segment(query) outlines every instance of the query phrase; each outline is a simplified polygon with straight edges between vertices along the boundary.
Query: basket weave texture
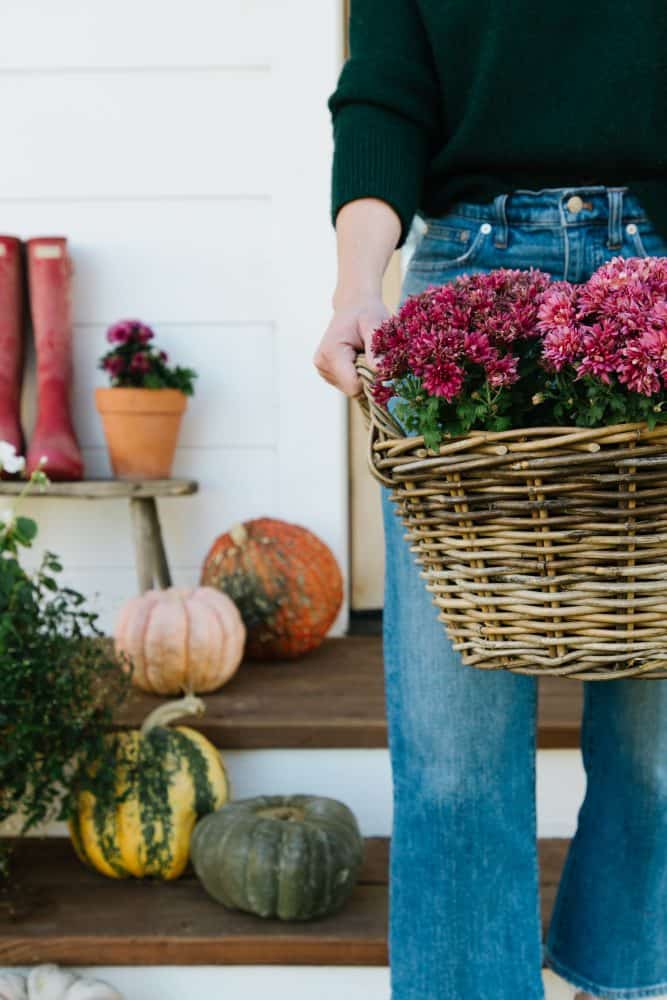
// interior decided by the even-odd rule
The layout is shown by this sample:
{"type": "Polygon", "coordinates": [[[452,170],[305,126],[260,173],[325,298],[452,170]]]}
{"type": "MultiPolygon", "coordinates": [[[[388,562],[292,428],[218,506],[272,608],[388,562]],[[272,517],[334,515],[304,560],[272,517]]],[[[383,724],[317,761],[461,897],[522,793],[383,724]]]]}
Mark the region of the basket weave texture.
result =
{"type": "Polygon", "coordinates": [[[376,479],[389,488],[441,620],[465,663],[480,668],[593,680],[667,677],[667,426],[649,430],[646,424],[625,424],[596,429],[553,427],[518,429],[497,433],[477,432],[444,442],[437,453],[426,449],[422,437],[407,437],[398,423],[371,395],[373,373],[361,357],[356,364],[365,390],[359,400],[369,423],[369,466],[376,479]]]}

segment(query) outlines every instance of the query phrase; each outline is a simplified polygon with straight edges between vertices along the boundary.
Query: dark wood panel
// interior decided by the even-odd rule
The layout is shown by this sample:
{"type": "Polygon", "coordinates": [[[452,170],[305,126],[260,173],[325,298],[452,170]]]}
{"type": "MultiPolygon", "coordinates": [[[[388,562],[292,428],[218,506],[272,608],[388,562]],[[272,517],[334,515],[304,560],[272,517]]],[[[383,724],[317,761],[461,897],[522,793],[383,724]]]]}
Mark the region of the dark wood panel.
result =
{"type": "MultiPolygon", "coordinates": [[[[386,746],[386,730],[381,647],[380,638],[362,636],[329,640],[308,656],[291,662],[247,662],[242,664],[236,676],[220,691],[204,697],[207,708],[205,715],[188,723],[198,729],[221,748],[253,748],[298,747],[321,748],[340,747],[373,748],[386,746]]],[[[162,699],[137,693],[118,718],[120,725],[137,725],[162,699]]]]}
{"type": "MultiPolygon", "coordinates": [[[[67,840],[29,841],[22,845],[14,866],[13,913],[6,894],[0,909],[0,966],[56,961],[66,964],[188,965],[211,964],[352,964],[377,965],[386,964],[387,885],[360,882],[343,911],[324,919],[303,923],[261,919],[248,914],[229,911],[210,899],[191,873],[172,883],[109,880],[81,865],[67,840]]],[[[378,879],[387,845],[370,842],[368,871],[373,882],[378,879]]]]}
{"type": "MultiPolygon", "coordinates": [[[[312,654],[292,662],[246,662],[229,684],[219,691],[205,698],[207,714],[191,723],[221,748],[255,749],[262,748],[381,748],[387,746],[381,639],[375,636],[349,636],[327,641],[312,654]]],[[[578,748],[582,687],[580,682],[558,678],[540,678],[540,716],[538,744],[541,748],[578,748]]],[[[136,693],[117,719],[120,726],[135,726],[160,702],[159,698],[136,693]]]]}
{"type": "Polygon", "coordinates": [[[580,729],[583,698],[583,682],[564,678],[545,677],[539,679],[538,745],[541,749],[571,749],[580,747],[580,729]]]}
{"type": "MultiPolygon", "coordinates": [[[[209,898],[191,874],[171,883],[108,880],[80,864],[67,840],[24,841],[15,860],[12,889],[0,897],[0,965],[33,964],[50,961],[79,965],[317,964],[328,965],[382,965],[387,963],[386,927],[388,910],[387,875],[388,842],[381,837],[367,840],[366,862],[360,883],[341,913],[309,923],[270,921],[226,910],[209,898]]],[[[567,845],[566,840],[540,842],[543,922],[548,919],[567,845]]]]}

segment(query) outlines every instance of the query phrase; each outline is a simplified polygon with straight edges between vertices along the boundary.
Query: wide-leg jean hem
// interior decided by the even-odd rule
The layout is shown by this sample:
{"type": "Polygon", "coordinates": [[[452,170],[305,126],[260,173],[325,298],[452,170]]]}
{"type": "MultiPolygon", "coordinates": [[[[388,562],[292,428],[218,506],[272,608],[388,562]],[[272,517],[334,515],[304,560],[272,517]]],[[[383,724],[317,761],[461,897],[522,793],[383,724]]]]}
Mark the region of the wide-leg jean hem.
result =
{"type": "Polygon", "coordinates": [[[649,997],[667,997],[667,982],[649,986],[626,989],[622,988],[611,988],[592,981],[575,971],[555,957],[549,948],[545,946],[543,954],[544,958],[544,964],[572,985],[591,994],[595,997],[604,1000],[636,1000],[649,997]]]}

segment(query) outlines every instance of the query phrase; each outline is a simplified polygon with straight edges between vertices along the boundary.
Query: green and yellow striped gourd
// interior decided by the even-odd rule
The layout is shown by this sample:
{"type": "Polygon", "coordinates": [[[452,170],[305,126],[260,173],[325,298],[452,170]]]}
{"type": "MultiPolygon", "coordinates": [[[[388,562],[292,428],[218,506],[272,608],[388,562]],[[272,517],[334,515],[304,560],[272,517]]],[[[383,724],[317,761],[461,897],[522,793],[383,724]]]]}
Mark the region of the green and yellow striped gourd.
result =
{"type": "Polygon", "coordinates": [[[152,877],[167,880],[178,878],[187,865],[192,831],[198,819],[222,806],[229,799],[229,783],[219,752],[204,736],[187,726],[169,727],[169,723],[185,715],[199,714],[203,709],[203,702],[191,694],[182,699],[162,705],[149,714],[141,728],[110,736],[116,756],[115,788],[96,788],[93,774],[90,787],[80,793],[70,827],[73,844],[82,861],[111,878],[152,877]]]}

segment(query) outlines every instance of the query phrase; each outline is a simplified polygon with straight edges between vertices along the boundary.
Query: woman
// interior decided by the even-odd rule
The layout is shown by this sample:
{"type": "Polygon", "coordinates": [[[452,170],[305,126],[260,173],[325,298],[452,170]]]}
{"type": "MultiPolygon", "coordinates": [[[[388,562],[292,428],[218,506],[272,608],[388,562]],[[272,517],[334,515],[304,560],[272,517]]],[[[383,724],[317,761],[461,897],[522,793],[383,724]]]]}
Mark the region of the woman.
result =
{"type": "MultiPolygon", "coordinates": [[[[332,319],[314,359],[321,376],[352,397],[361,390],[353,365],[357,351],[370,352],[371,333],[386,316],[381,297],[381,278],[392,253],[405,239],[416,210],[427,224],[404,279],[404,297],[467,272],[534,266],[579,283],[612,256],[667,255],[667,6],[655,0],[569,0],[540,5],[524,0],[352,0],[351,54],[330,103],[334,124],[333,209],[340,261],[332,319]]],[[[586,998],[613,997],[619,1000],[667,995],[667,687],[663,681],[587,682],[581,740],[588,788],[565,867],[544,953],[541,944],[535,823],[536,678],[463,667],[446,640],[385,493],[386,579],[384,629],[386,688],[395,807],[390,886],[390,952],[392,1000],[542,1000],[542,959],[586,998]]]]}

